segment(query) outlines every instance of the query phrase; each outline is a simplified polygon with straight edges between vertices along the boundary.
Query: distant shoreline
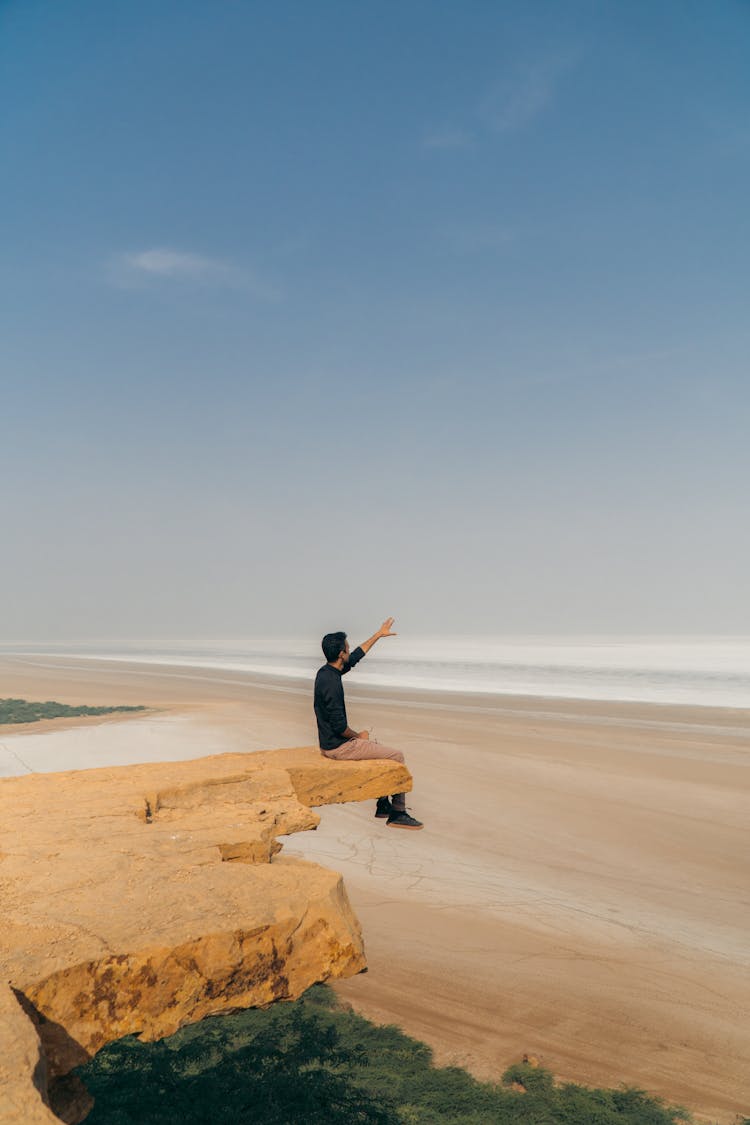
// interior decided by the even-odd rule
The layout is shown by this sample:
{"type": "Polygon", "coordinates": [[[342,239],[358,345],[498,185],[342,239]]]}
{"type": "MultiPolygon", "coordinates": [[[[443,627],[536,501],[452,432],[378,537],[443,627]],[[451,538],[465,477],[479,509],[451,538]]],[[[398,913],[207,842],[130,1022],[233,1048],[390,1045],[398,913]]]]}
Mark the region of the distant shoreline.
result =
{"type": "MultiPolygon", "coordinates": [[[[750,707],[704,702],[658,700],[620,697],[602,698],[585,695],[516,692],[508,690],[487,691],[375,683],[367,683],[367,673],[347,681],[347,695],[352,698],[392,703],[397,706],[410,706],[440,709],[503,712],[515,711],[521,716],[530,717],[541,709],[547,713],[557,708],[560,717],[571,714],[578,718],[613,716],[625,720],[636,710],[650,716],[653,721],[677,721],[669,717],[686,711],[693,721],[719,720],[731,716],[744,724],[742,734],[750,733],[750,707]]],[[[223,684],[291,694],[308,694],[315,670],[308,674],[278,673],[244,669],[227,664],[171,661],[153,658],[125,656],[100,656],[77,653],[0,653],[0,670],[6,660],[11,666],[38,670],[66,668],[84,672],[92,666],[109,667],[128,677],[147,676],[150,669],[152,678],[183,680],[187,682],[223,684]]]]}

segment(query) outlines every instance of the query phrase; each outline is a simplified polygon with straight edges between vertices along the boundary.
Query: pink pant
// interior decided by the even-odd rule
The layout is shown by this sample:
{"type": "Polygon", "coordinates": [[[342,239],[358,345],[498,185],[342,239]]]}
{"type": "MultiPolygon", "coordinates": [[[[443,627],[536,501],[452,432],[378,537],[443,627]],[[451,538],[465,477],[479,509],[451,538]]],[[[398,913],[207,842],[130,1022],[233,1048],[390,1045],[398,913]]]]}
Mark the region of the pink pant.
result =
{"type": "MultiPolygon", "coordinates": [[[[404,763],[404,757],[401,751],[384,746],[372,739],[355,738],[346,741],[339,747],[333,750],[321,751],[326,757],[337,760],[354,760],[389,759],[404,763]]],[[[394,807],[400,810],[406,810],[405,793],[392,794],[391,800],[394,807]]]]}

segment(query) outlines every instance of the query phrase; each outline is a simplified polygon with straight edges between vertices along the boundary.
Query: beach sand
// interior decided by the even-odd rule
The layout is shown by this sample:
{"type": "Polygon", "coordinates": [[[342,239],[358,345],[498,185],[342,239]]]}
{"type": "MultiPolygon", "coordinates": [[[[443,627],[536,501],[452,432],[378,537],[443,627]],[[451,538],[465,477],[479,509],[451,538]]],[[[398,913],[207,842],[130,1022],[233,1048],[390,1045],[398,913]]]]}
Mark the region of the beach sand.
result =
{"type": "MultiPolygon", "coordinates": [[[[750,886],[747,839],[750,780],[750,711],[532,699],[382,694],[366,689],[365,673],[347,681],[347,706],[353,725],[404,751],[415,782],[409,804],[427,827],[420,833],[397,832],[374,819],[371,804],[325,808],[318,832],[289,839],[285,849],[341,871],[365,932],[369,972],[335,988],[363,1016],[397,1025],[433,1046],[439,1063],[459,1063],[482,1078],[496,1078],[527,1051],[562,1078],[592,1085],[634,1085],[723,1124],[750,1110],[750,886]]],[[[152,710],[129,719],[63,720],[0,729],[0,774],[312,744],[311,685],[266,681],[241,673],[59,658],[0,657],[0,695],[93,704],[145,704],[152,710]]]]}

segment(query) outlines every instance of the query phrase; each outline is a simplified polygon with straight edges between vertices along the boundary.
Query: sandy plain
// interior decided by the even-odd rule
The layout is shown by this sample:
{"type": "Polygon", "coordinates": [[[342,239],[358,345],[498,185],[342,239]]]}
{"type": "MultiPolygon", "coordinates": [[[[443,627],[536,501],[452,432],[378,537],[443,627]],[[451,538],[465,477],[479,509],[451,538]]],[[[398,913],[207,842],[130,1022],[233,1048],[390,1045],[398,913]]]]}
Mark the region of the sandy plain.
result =
{"type": "MultiPolygon", "coordinates": [[[[368,727],[381,742],[404,749],[415,783],[409,803],[427,826],[422,833],[396,832],[373,818],[370,805],[326,808],[317,833],[290,838],[285,849],[341,871],[364,930],[370,972],[337,985],[337,991],[364,1016],[395,1024],[433,1046],[439,1063],[457,1062],[484,1078],[494,1078],[528,1051],[560,1077],[593,1085],[635,1085],[723,1125],[750,1111],[750,887],[747,838],[750,785],[750,711],[493,697],[448,697],[367,690],[365,673],[347,680],[348,715],[356,728],[368,727]]],[[[309,686],[233,672],[59,658],[0,657],[0,695],[78,703],[145,704],[152,710],[129,719],[66,720],[0,728],[0,775],[311,744],[315,738],[309,686]]]]}

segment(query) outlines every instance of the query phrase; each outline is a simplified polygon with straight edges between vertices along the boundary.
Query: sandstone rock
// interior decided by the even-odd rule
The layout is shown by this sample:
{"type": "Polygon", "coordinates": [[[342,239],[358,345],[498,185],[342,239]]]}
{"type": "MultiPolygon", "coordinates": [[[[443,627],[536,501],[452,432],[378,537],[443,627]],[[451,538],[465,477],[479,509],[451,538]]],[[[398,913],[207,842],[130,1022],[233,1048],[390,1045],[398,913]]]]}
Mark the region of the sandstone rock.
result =
{"type": "MultiPolygon", "coordinates": [[[[334,762],[307,748],[247,754],[229,754],[189,761],[27,776],[0,780],[0,885],[4,915],[0,946],[0,982],[9,982],[16,994],[0,985],[0,1106],[0,1122],[27,1123],[57,1121],[45,1104],[47,1082],[59,1079],[109,1041],[132,1032],[153,1040],[206,1016],[295,997],[316,981],[358,973],[365,965],[361,932],[338,874],[301,860],[280,856],[278,836],[315,828],[320,820],[311,806],[371,798],[412,787],[407,770],[395,762],[334,762]]],[[[64,1118],[77,1121],[86,1109],[71,1109],[64,1118]]]]}
{"type": "Polygon", "coordinates": [[[4,984],[0,984],[0,1121],[17,1122],[32,1125],[48,1125],[60,1121],[47,1106],[47,1065],[38,1034],[34,1026],[22,1009],[12,989],[4,984]]]}

